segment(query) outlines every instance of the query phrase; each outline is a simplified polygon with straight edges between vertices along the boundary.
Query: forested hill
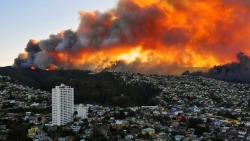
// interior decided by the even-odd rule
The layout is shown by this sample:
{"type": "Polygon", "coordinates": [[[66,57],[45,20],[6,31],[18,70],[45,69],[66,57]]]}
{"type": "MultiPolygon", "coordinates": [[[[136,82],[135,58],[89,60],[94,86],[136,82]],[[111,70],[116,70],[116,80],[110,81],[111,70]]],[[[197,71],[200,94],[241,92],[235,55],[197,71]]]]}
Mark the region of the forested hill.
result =
{"type": "Polygon", "coordinates": [[[144,76],[141,74],[118,73],[103,71],[105,72],[95,73],[91,71],[81,70],[55,70],[51,71],[24,69],[17,69],[10,67],[0,67],[0,75],[9,76],[18,80],[21,84],[25,85],[39,89],[44,90],[51,92],[52,88],[63,83],[67,85],[72,86],[75,90],[75,103],[87,103],[107,105],[127,106],[138,105],[153,105],[155,101],[154,97],[160,93],[160,89],[156,86],[152,85],[150,81],[142,81],[131,84],[124,82],[123,75],[129,76],[138,75],[144,76]]]}

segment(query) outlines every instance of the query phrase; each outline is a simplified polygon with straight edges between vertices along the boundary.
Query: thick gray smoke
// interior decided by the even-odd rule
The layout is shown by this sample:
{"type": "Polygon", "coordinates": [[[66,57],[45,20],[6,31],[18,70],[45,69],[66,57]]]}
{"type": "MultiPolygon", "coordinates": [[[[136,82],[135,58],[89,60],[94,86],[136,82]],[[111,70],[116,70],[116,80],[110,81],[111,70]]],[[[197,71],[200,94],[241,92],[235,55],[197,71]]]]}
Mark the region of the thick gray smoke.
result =
{"type": "Polygon", "coordinates": [[[207,72],[195,72],[191,73],[187,72],[183,73],[186,75],[199,75],[217,79],[225,81],[233,82],[246,83],[250,83],[250,57],[246,55],[243,53],[238,53],[237,56],[238,62],[229,63],[224,65],[219,66],[215,66],[212,68],[207,72]]]}
{"type": "Polygon", "coordinates": [[[233,63],[227,64],[220,66],[216,66],[209,70],[208,73],[208,74],[210,77],[222,80],[234,82],[239,82],[250,83],[250,60],[249,56],[247,56],[243,53],[239,53],[237,56],[237,58],[239,62],[235,62],[233,63]]]}
{"type": "MultiPolygon", "coordinates": [[[[50,35],[48,39],[43,40],[36,42],[32,40],[28,43],[24,54],[19,54],[15,60],[13,66],[17,68],[27,68],[34,67],[42,69],[82,69],[101,70],[106,68],[111,70],[120,71],[127,71],[145,73],[172,74],[180,74],[184,69],[192,67],[211,67],[212,63],[217,64],[221,63],[223,64],[229,60],[233,60],[233,56],[239,52],[249,52],[250,22],[249,18],[250,12],[249,8],[250,2],[246,0],[221,0],[211,1],[196,0],[192,1],[188,0],[154,0],[143,3],[139,0],[118,0],[116,7],[104,12],[80,12],[80,23],[77,31],[67,30],[61,33],[50,35]],[[142,50],[136,51],[137,47],[142,50]]],[[[243,54],[238,54],[239,63],[234,63],[215,67],[205,74],[219,79],[228,80],[240,81],[248,78],[249,68],[247,67],[248,57],[243,54]]]]}
{"type": "Polygon", "coordinates": [[[14,67],[23,68],[29,67],[33,65],[34,63],[35,58],[36,60],[36,56],[41,50],[38,44],[35,40],[30,40],[26,46],[25,51],[26,51],[28,56],[27,56],[24,54],[19,54],[18,58],[15,59],[14,63],[14,67]]]}
{"type": "MultiPolygon", "coordinates": [[[[93,13],[89,12],[80,12],[81,19],[80,24],[77,31],[67,30],[62,33],[55,35],[51,35],[48,39],[39,41],[39,42],[33,44],[29,42],[25,50],[28,55],[26,58],[24,54],[21,54],[16,58],[13,66],[19,68],[28,68],[32,66],[42,69],[51,68],[52,63],[56,68],[65,69],[71,69],[75,67],[70,60],[63,60],[63,62],[54,55],[57,53],[63,53],[68,55],[66,56],[72,56],[72,58],[76,57],[80,51],[87,48],[98,49],[108,47],[113,47],[118,45],[118,47],[123,46],[138,45],[143,41],[141,40],[150,39],[148,43],[144,42],[144,43],[148,45],[152,44],[152,40],[156,40],[160,37],[157,37],[158,31],[154,31],[155,27],[157,27],[156,18],[162,18],[164,15],[162,11],[154,5],[142,8],[135,4],[131,1],[120,0],[116,8],[106,12],[102,13],[97,11],[93,13]],[[114,17],[118,17],[115,21],[114,17]]],[[[86,64],[82,64],[79,66],[86,66],[86,64]]],[[[80,68],[83,69],[89,69],[87,68],[80,68]]]]}

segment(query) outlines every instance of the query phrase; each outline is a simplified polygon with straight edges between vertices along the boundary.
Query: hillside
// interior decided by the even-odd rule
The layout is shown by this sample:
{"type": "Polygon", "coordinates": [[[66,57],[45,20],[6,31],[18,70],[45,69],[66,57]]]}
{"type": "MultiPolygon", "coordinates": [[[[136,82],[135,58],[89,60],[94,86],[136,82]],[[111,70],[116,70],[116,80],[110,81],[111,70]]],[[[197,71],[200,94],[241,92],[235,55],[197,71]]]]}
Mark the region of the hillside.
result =
{"type": "Polygon", "coordinates": [[[154,97],[160,92],[158,88],[152,86],[147,84],[149,83],[144,83],[136,85],[124,85],[123,81],[117,77],[112,74],[114,73],[104,71],[99,73],[94,73],[90,71],[82,70],[60,70],[46,71],[42,70],[20,69],[15,69],[11,67],[2,67],[0,70],[0,75],[9,76],[16,79],[21,83],[28,86],[51,92],[52,88],[62,83],[72,86],[75,90],[75,103],[90,103],[97,104],[122,106],[122,107],[130,105],[141,105],[154,104],[154,97]]]}
{"type": "Polygon", "coordinates": [[[40,107],[38,108],[46,108],[46,106],[50,106],[51,100],[51,93],[46,92],[39,89],[35,89],[21,84],[16,80],[8,76],[4,76],[0,75],[0,111],[3,107],[3,109],[7,109],[10,110],[10,109],[14,110],[16,108],[25,108],[34,107],[37,105],[34,103],[41,103],[40,107]]]}
{"type": "Polygon", "coordinates": [[[218,107],[240,107],[247,110],[250,91],[250,84],[230,83],[213,79],[197,76],[189,76],[185,75],[181,76],[143,75],[145,74],[122,72],[111,72],[105,71],[96,73],[91,71],[81,70],[59,70],[49,71],[25,69],[14,69],[10,67],[6,67],[4,68],[0,68],[0,75],[6,75],[16,79],[21,83],[28,86],[45,90],[51,92],[52,88],[61,83],[64,83],[71,86],[75,89],[75,103],[85,103],[96,104],[125,107],[129,106],[150,105],[163,105],[167,107],[178,107],[182,105],[186,107],[195,105],[209,107],[207,106],[218,107]],[[232,103],[231,99],[235,99],[232,103]]]}

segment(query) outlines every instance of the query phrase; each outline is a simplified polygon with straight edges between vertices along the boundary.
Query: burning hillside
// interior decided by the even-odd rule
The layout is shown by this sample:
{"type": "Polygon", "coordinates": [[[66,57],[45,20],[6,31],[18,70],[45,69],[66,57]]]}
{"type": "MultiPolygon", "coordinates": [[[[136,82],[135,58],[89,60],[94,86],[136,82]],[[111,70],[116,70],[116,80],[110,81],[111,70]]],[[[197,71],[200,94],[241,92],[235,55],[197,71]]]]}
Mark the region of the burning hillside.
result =
{"type": "Polygon", "coordinates": [[[77,31],[67,30],[51,36],[47,39],[38,41],[30,40],[25,49],[25,53],[19,54],[18,58],[15,59],[14,66],[20,68],[37,68],[50,70],[53,69],[82,69],[101,70],[105,69],[146,73],[171,74],[177,74],[187,67],[210,67],[234,61],[237,61],[236,54],[242,52],[249,54],[250,23],[249,14],[250,2],[241,0],[184,0],[180,1],[176,0],[118,0],[116,7],[105,12],[90,12],[80,11],[80,18],[81,20],[77,31]]]}

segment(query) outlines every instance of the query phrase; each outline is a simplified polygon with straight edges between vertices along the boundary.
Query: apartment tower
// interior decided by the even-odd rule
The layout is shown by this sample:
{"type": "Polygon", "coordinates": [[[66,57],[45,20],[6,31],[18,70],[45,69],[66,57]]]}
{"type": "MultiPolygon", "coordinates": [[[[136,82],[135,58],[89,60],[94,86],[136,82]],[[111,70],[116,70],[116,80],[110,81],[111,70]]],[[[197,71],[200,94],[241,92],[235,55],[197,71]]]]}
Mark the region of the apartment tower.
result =
{"type": "Polygon", "coordinates": [[[56,87],[52,89],[52,124],[55,125],[61,126],[73,121],[74,105],[74,89],[69,86],[67,86],[63,84],[59,85],[61,86],[56,86],[56,87]]]}

